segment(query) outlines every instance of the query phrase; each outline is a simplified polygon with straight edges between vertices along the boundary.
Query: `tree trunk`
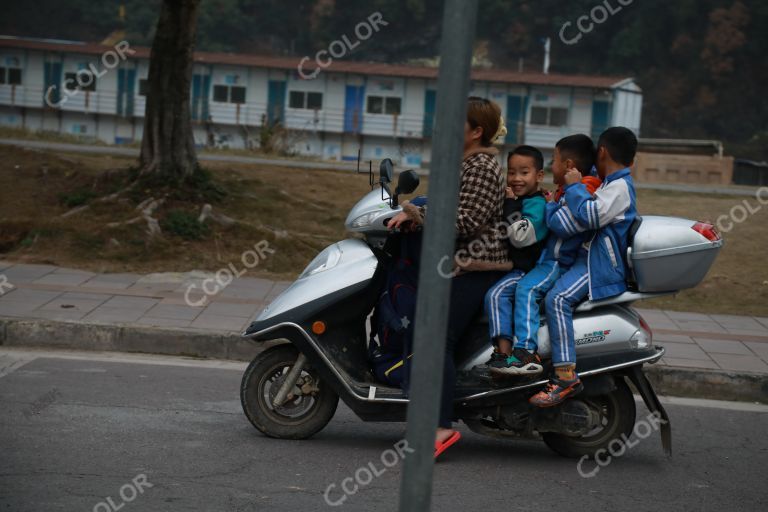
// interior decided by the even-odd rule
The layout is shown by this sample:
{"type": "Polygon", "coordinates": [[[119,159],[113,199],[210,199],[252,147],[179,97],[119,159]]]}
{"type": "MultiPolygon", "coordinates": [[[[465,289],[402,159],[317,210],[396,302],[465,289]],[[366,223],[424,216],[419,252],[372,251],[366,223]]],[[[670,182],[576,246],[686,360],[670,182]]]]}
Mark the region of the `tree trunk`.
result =
{"type": "Polygon", "coordinates": [[[197,16],[200,0],[163,0],[161,10],[151,51],[143,135],[140,158],[141,174],[158,176],[178,183],[193,174],[198,167],[190,116],[190,88],[193,66],[193,56],[197,16]]]}

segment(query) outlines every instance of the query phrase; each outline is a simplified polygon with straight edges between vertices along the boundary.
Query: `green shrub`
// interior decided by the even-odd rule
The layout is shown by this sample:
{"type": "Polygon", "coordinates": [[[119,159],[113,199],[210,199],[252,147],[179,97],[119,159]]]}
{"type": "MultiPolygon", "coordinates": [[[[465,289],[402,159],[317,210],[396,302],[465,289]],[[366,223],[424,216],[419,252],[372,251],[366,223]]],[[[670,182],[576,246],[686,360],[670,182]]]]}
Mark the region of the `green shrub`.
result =
{"type": "Polygon", "coordinates": [[[219,202],[227,195],[226,191],[220,185],[215,182],[213,175],[209,169],[198,167],[195,171],[186,181],[186,185],[192,189],[198,196],[207,201],[212,202],[219,202]]]}
{"type": "Polygon", "coordinates": [[[80,189],[72,192],[59,194],[59,202],[68,208],[74,208],[85,204],[96,196],[96,193],[87,189],[80,189]]]}
{"type": "Polygon", "coordinates": [[[198,218],[197,214],[183,210],[176,209],[168,212],[167,216],[160,222],[161,227],[164,231],[180,237],[186,240],[199,240],[207,236],[210,230],[206,224],[198,222],[198,218]]]}

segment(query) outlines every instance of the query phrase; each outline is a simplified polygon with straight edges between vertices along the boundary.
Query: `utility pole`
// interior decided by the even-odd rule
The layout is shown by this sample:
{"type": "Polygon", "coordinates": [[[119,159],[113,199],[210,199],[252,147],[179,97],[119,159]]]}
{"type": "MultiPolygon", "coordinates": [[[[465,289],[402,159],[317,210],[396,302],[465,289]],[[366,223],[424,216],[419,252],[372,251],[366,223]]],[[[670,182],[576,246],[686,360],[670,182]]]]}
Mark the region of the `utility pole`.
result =
{"type": "Polygon", "coordinates": [[[462,156],[463,137],[470,80],[472,51],[477,15],[478,0],[446,0],[444,6],[433,142],[432,149],[429,200],[429,209],[426,217],[422,250],[414,335],[414,354],[410,380],[410,399],[407,418],[407,443],[415,451],[405,457],[400,490],[400,512],[424,512],[430,509],[432,487],[434,443],[439,414],[451,280],[441,276],[438,270],[442,258],[447,255],[452,261],[455,244],[455,227],[462,156]]]}

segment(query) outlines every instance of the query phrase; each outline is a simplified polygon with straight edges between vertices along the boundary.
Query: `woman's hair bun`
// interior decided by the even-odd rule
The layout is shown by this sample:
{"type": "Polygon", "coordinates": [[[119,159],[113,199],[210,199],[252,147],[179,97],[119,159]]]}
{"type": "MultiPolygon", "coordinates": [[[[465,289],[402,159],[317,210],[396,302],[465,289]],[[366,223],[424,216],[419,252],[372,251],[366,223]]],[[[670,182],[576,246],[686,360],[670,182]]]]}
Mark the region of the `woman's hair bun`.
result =
{"type": "Polygon", "coordinates": [[[506,136],[508,132],[503,116],[500,116],[499,121],[499,127],[497,131],[492,140],[493,144],[499,144],[503,143],[506,136]]]}

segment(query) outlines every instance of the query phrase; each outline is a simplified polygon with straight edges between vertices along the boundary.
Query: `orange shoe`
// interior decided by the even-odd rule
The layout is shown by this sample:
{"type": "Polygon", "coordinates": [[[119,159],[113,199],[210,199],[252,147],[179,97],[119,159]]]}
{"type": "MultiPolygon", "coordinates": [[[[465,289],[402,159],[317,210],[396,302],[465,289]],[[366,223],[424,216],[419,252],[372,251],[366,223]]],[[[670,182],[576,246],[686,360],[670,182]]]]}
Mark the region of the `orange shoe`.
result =
{"type": "Polygon", "coordinates": [[[538,407],[552,407],[558,405],[568,398],[574,396],[583,390],[583,384],[577,376],[574,380],[567,381],[554,378],[550,380],[545,389],[530,398],[529,403],[538,407]]]}

